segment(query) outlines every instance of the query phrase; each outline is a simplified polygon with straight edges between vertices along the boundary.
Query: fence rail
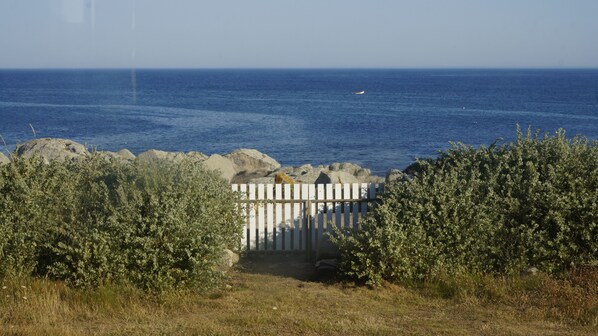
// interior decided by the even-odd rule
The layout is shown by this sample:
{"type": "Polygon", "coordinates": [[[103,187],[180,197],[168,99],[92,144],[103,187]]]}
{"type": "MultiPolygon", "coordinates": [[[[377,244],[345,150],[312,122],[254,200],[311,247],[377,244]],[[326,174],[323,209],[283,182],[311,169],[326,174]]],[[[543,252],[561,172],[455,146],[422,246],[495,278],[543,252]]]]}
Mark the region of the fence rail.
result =
{"type": "Polygon", "coordinates": [[[252,251],[310,251],[316,250],[323,234],[327,232],[331,232],[333,227],[347,227],[358,229],[360,219],[368,212],[376,198],[383,188],[383,184],[354,183],[356,184],[298,184],[292,185],[284,184],[232,184],[232,190],[240,194],[239,210],[245,214],[246,221],[242,243],[245,249],[252,251]]]}

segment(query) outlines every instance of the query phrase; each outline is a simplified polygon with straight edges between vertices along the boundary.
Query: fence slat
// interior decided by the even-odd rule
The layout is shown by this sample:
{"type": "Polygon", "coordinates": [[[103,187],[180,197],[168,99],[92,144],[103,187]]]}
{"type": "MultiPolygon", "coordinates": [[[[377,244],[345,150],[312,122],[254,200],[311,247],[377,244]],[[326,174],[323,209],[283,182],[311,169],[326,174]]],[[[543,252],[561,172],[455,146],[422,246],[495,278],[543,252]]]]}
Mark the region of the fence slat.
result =
{"type": "MultiPolygon", "coordinates": [[[[327,203],[326,204],[326,231],[328,232],[332,232],[332,228],[334,224],[333,222],[334,208],[334,204],[333,202],[329,202],[327,203]]],[[[326,199],[331,200],[335,199],[334,198],[334,194],[333,185],[331,184],[327,184],[325,185],[326,195],[326,199]]]]}
{"type": "MultiPolygon", "coordinates": [[[[358,226],[360,202],[352,202],[351,205],[351,215],[352,217],[351,221],[353,229],[357,229],[358,226]]],[[[360,188],[359,184],[355,183],[354,182],[351,186],[352,190],[351,191],[351,199],[353,199],[357,200],[361,199],[360,188]]]]}
{"type": "Polygon", "coordinates": [[[369,186],[369,198],[371,199],[375,199],[377,195],[377,184],[373,183],[370,183],[369,186]]]}
{"type": "MultiPolygon", "coordinates": [[[[275,240],[276,244],[275,246],[275,250],[279,251],[283,249],[283,238],[284,226],[282,210],[283,210],[283,204],[277,201],[274,206],[275,206],[275,240]]],[[[276,183],[274,193],[275,193],[274,197],[275,201],[283,199],[282,190],[282,185],[276,183]]]]}
{"type": "MultiPolygon", "coordinates": [[[[297,202],[293,202],[293,224],[292,239],[293,243],[292,250],[299,250],[301,249],[300,245],[300,241],[302,220],[302,214],[301,216],[302,207],[301,203],[297,202]]],[[[294,184],[292,190],[293,188],[293,200],[301,200],[301,184],[294,184]]]]}
{"type": "MultiPolygon", "coordinates": [[[[364,200],[369,198],[368,197],[368,185],[367,183],[363,183],[359,186],[361,187],[360,192],[360,198],[364,200]]],[[[368,209],[368,205],[367,202],[363,201],[360,204],[360,213],[359,220],[361,221],[367,213],[368,209]]]]}
{"type": "Polygon", "coordinates": [[[316,241],[316,237],[317,231],[316,229],[317,225],[316,217],[317,203],[315,202],[316,198],[316,184],[309,184],[308,187],[309,193],[308,191],[308,196],[311,203],[310,211],[309,213],[311,224],[309,228],[308,235],[310,236],[308,248],[314,249],[316,245],[314,245],[316,241]]]}
{"type": "MultiPolygon", "coordinates": [[[[291,203],[284,203],[284,229],[285,227],[283,242],[284,240],[283,249],[286,251],[292,250],[291,244],[292,240],[292,230],[294,223],[294,219],[292,213],[292,208],[291,203]]],[[[291,185],[286,184],[284,187],[284,200],[291,200],[291,185]]]]}
{"type": "Polygon", "coordinates": [[[316,229],[316,239],[314,243],[315,250],[317,250],[323,234],[325,229],[325,223],[326,218],[324,213],[326,205],[325,203],[321,202],[321,200],[325,200],[325,185],[319,184],[315,187],[317,188],[316,193],[316,199],[318,200],[316,204],[316,219],[317,224],[316,229]]]}
{"type": "MultiPolygon", "coordinates": [[[[303,212],[304,216],[302,222],[301,231],[302,229],[302,234],[300,240],[301,251],[302,250],[306,249],[307,245],[307,238],[310,233],[307,229],[307,216],[311,215],[306,211],[310,210],[306,208],[306,202],[303,202],[302,207],[303,205],[303,212]]],[[[301,184],[301,201],[307,201],[310,199],[309,190],[309,184],[301,184]]]]}
{"type": "MultiPolygon", "coordinates": [[[[341,229],[343,225],[342,220],[342,202],[334,202],[335,221],[335,225],[337,229],[341,229]]],[[[334,184],[334,198],[337,199],[342,199],[343,196],[342,191],[342,185],[340,184],[334,184]]]]}
{"type": "MultiPolygon", "coordinates": [[[[247,237],[251,250],[257,249],[257,244],[256,233],[257,235],[256,226],[256,207],[255,202],[248,203],[249,211],[248,219],[249,223],[249,231],[247,237]]],[[[248,184],[248,200],[252,201],[256,200],[256,184],[248,184]]]]}
{"type": "Polygon", "coordinates": [[[264,192],[264,184],[257,184],[257,201],[258,199],[257,208],[257,219],[258,232],[256,241],[258,250],[265,250],[267,238],[266,237],[267,233],[265,229],[265,214],[264,199],[265,201],[264,192]]]}
{"type": "MultiPolygon", "coordinates": [[[[344,202],[344,224],[343,222],[344,227],[349,228],[351,227],[350,216],[350,207],[351,203],[349,202],[344,202]]],[[[350,184],[343,184],[343,198],[346,199],[350,199],[351,197],[351,191],[350,184]]]]}
{"type": "Polygon", "coordinates": [[[245,220],[245,224],[243,228],[241,243],[242,248],[248,250],[250,249],[249,244],[249,239],[248,235],[249,229],[248,225],[249,221],[248,207],[246,201],[248,197],[247,192],[247,184],[240,184],[239,187],[240,201],[241,199],[240,210],[242,215],[245,220]]]}
{"type": "Polygon", "coordinates": [[[274,220],[273,205],[272,201],[274,200],[274,196],[273,189],[274,188],[273,184],[266,184],[266,200],[268,201],[266,204],[266,223],[267,229],[265,237],[265,241],[264,248],[267,250],[273,250],[274,248],[275,237],[274,226],[274,220]]]}

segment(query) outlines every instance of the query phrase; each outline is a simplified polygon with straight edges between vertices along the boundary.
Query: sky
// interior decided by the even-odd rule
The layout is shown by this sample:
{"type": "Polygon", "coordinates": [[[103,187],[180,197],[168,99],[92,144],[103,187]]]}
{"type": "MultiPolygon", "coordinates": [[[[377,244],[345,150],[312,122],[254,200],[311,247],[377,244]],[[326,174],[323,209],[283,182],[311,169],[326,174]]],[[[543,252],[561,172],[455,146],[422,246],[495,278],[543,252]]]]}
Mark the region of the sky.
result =
{"type": "Polygon", "coordinates": [[[598,67],[598,0],[286,0],[0,0],[0,68],[513,68],[598,67]]]}

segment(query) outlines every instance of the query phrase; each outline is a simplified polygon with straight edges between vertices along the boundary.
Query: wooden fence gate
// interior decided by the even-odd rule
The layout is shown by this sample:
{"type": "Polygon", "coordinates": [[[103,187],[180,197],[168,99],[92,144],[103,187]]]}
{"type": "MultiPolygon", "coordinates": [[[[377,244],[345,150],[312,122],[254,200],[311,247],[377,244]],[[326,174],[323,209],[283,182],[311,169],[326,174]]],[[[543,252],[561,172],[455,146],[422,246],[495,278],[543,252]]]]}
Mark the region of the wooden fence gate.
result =
{"type": "Polygon", "coordinates": [[[256,251],[267,252],[305,251],[309,255],[316,250],[323,234],[327,232],[331,232],[333,227],[347,227],[358,229],[359,221],[370,209],[377,196],[383,189],[383,184],[354,183],[356,184],[264,184],[232,184],[232,190],[240,194],[241,201],[238,209],[245,214],[246,221],[242,244],[245,250],[252,252],[256,251]]]}

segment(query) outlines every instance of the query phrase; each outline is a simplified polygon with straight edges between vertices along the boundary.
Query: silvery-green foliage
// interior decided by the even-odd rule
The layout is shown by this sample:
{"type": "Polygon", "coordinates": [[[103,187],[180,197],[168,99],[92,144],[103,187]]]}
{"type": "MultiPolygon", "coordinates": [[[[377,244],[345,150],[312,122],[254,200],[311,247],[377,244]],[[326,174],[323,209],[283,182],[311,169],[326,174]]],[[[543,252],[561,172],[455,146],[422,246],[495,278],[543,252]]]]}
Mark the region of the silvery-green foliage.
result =
{"type": "Polygon", "coordinates": [[[417,174],[409,181],[398,181],[387,186],[380,205],[361,224],[361,230],[336,239],[343,252],[342,269],[346,275],[373,284],[379,284],[382,280],[397,281],[418,281],[438,273],[479,272],[501,274],[515,273],[533,265],[548,273],[554,273],[573,266],[598,262],[598,144],[581,137],[566,139],[564,130],[559,131],[553,136],[523,133],[518,128],[516,141],[505,145],[475,148],[459,144],[440,154],[436,160],[422,161],[417,174]]]}
{"type": "Polygon", "coordinates": [[[190,162],[176,164],[165,162],[149,164],[140,162],[124,163],[94,157],[89,160],[60,164],[43,165],[40,161],[19,159],[6,170],[0,186],[9,192],[0,197],[0,205],[11,214],[0,217],[0,229],[13,232],[11,237],[1,233],[6,242],[0,242],[11,257],[26,256],[27,262],[11,261],[12,266],[6,267],[5,273],[18,271],[24,275],[41,275],[64,280],[74,286],[87,287],[110,283],[124,283],[148,290],[163,290],[179,287],[203,288],[215,286],[223,275],[216,266],[223,248],[235,249],[240,240],[241,220],[236,209],[236,199],[226,181],[190,162]],[[27,251],[23,254],[16,253],[15,247],[27,251]],[[33,244],[25,244],[23,240],[30,240],[33,244]],[[9,176],[7,172],[18,171],[9,176]]]}
{"type": "Polygon", "coordinates": [[[72,187],[63,181],[68,180],[69,173],[65,166],[57,163],[46,165],[42,160],[34,159],[25,160],[15,157],[10,164],[0,167],[0,276],[24,277],[32,274],[38,265],[39,253],[41,243],[47,241],[46,229],[62,217],[64,213],[68,212],[68,203],[63,203],[71,197],[72,187]]]}

